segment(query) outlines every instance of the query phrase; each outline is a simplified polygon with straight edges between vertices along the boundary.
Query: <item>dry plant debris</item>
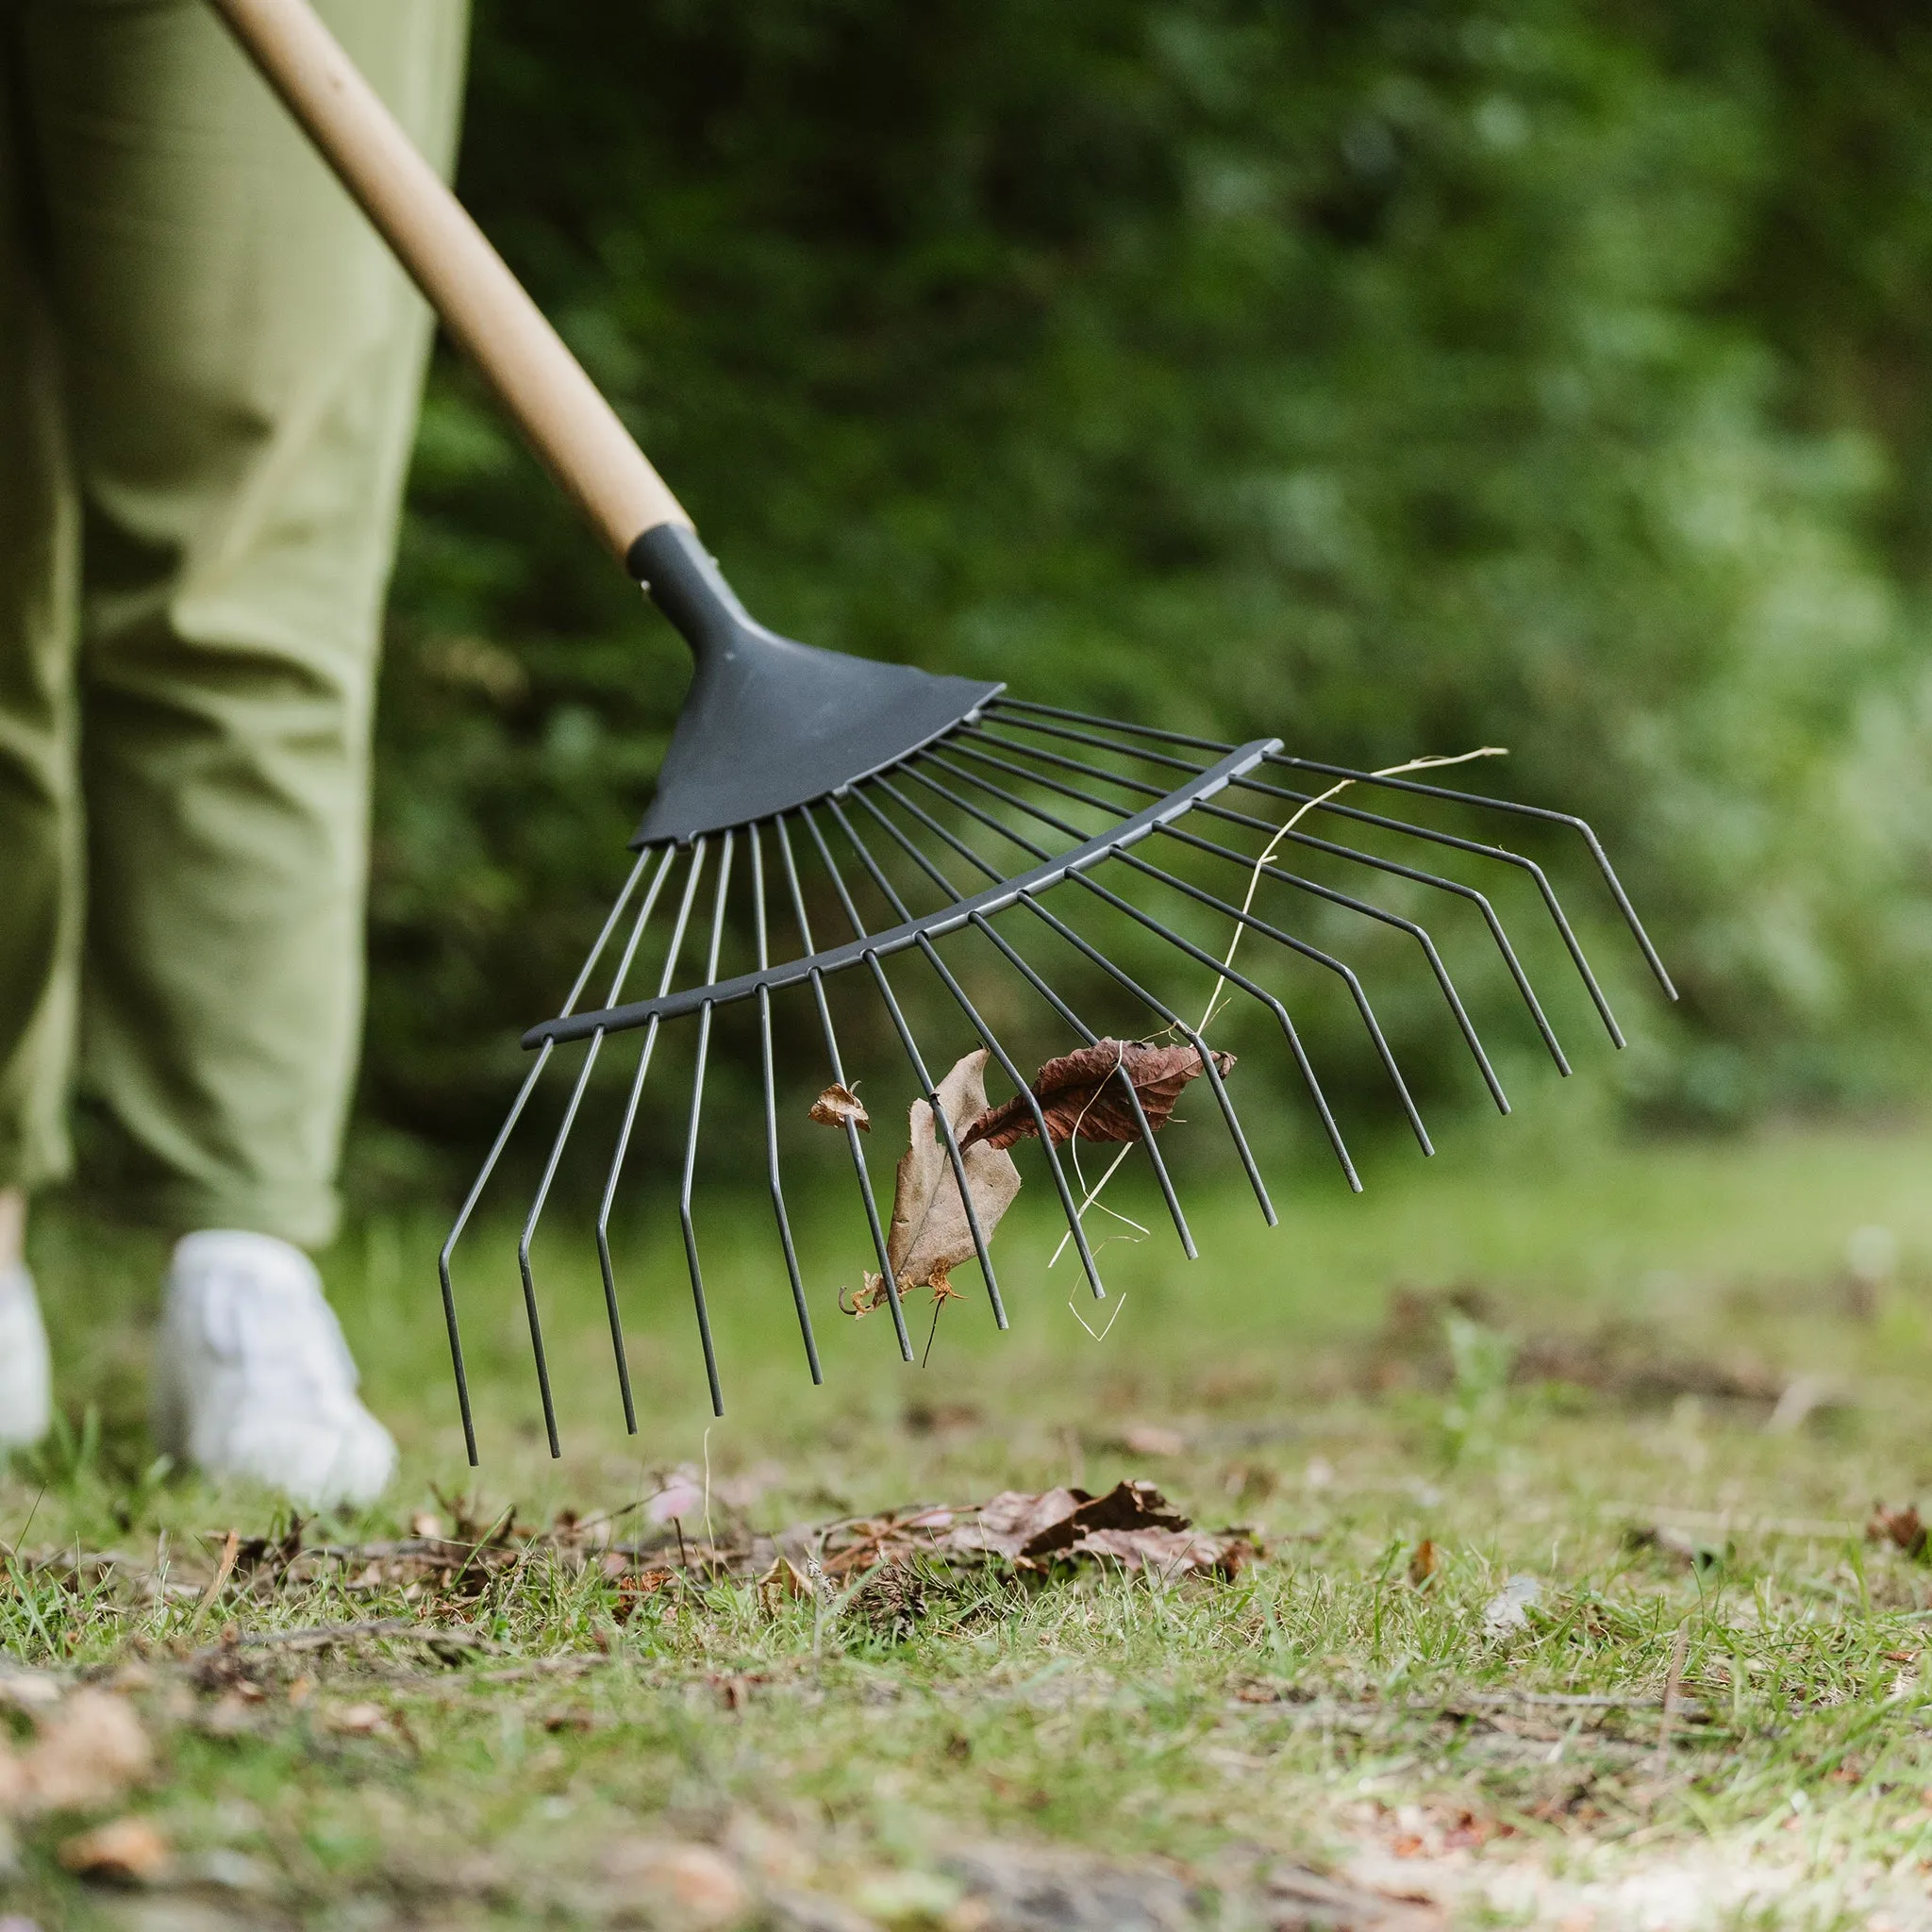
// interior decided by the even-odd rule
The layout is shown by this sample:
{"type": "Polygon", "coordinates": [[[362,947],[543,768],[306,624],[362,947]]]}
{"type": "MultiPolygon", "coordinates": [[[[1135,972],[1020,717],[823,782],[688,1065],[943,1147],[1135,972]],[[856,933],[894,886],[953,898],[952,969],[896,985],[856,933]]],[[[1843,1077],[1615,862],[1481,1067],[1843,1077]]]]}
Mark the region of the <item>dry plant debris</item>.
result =
{"type": "Polygon", "coordinates": [[[1868,1541],[1878,1542],[1890,1541],[1914,1558],[1924,1557],[1928,1543],[1928,1533],[1915,1507],[1909,1504],[1899,1507],[1892,1507],[1881,1503],[1874,1503],[1865,1532],[1868,1541]]]}
{"type": "Polygon", "coordinates": [[[849,1123],[860,1131],[871,1132],[870,1117],[863,1104],[854,1091],[839,1083],[833,1083],[825,1088],[813,1102],[808,1117],[816,1124],[837,1127],[849,1123]]]}
{"type": "Polygon", "coordinates": [[[146,1819],[126,1815],[63,1840],[58,1849],[59,1863],[68,1871],[81,1876],[125,1886],[154,1885],[169,1875],[173,1863],[171,1848],[158,1828],[146,1819]]]}
{"type": "Polygon", "coordinates": [[[973,1508],[929,1508],[866,1519],[838,1526],[826,1537],[823,1566],[832,1576],[920,1558],[952,1561],[997,1558],[1020,1572],[1041,1572],[1080,1558],[1106,1560],[1164,1579],[1191,1573],[1232,1577],[1257,1551],[1251,1538],[1240,1529],[1212,1533],[1195,1530],[1151,1484],[1124,1481],[1099,1497],[1080,1489],[1058,1488],[1037,1494],[1008,1491],[973,1508]]]}
{"type": "MultiPolygon", "coordinates": [[[[938,1131],[931,1105],[923,1099],[913,1101],[908,1113],[908,1149],[899,1162],[886,1252],[899,1290],[929,1287],[940,1303],[958,1292],[949,1286],[950,1269],[975,1256],[974,1236],[950,1154],[938,1131]]],[[[966,1124],[986,1111],[985,1067],[989,1050],[981,1049],[960,1058],[939,1086],[938,1095],[946,1124],[959,1143],[967,1187],[982,1235],[988,1241],[1021,1189],[1021,1176],[1008,1154],[988,1147],[969,1147],[962,1138],[966,1124]]],[[[841,1301],[847,1313],[862,1315],[885,1303],[884,1275],[868,1272],[858,1294],[841,1301]]]]}
{"type": "Polygon", "coordinates": [[[118,1800],[130,1785],[145,1777],[153,1768],[153,1748],[140,1719],[122,1696],[89,1687],[37,1713],[37,1735],[26,1750],[16,1752],[0,1741],[0,1817],[101,1807],[118,1800]]]}
{"type": "MultiPolygon", "coordinates": [[[[1199,1052],[1192,1045],[1157,1046],[1141,1042],[1106,1039],[1044,1063],[1038,1071],[1031,1091],[1057,1145],[1074,1138],[1096,1142],[1136,1141],[1142,1133],[1125,1087],[1130,1082],[1151,1132],[1165,1127],[1186,1085],[1205,1071],[1199,1052]]],[[[1003,1150],[1040,1131],[1026,1095],[1018,1095],[997,1108],[985,1108],[974,1118],[962,1137],[962,1147],[985,1145],[1003,1150]]],[[[1216,1072],[1224,1077],[1236,1064],[1234,1055],[1217,1051],[1212,1057],[1216,1072]]]]}

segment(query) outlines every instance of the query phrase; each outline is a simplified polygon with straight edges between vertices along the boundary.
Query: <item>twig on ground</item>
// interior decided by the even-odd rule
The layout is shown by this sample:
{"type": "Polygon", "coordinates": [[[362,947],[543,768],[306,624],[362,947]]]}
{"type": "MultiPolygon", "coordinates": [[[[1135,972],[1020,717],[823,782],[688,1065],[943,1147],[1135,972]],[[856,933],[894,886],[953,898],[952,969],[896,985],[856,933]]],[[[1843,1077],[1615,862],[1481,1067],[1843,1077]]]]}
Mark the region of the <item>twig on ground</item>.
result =
{"type": "Polygon", "coordinates": [[[1661,1712],[1656,1754],[1657,1771],[1661,1773],[1668,1768],[1671,1735],[1677,1711],[1678,1700],[1690,1639],[1689,1625],[1679,1626],[1674,1645],[1661,1703],[1661,1712]]]}
{"type": "Polygon", "coordinates": [[[191,1628],[198,1627],[234,1573],[240,1546],[240,1533],[232,1527],[225,1535],[215,1572],[192,1619],[191,1628]]]}

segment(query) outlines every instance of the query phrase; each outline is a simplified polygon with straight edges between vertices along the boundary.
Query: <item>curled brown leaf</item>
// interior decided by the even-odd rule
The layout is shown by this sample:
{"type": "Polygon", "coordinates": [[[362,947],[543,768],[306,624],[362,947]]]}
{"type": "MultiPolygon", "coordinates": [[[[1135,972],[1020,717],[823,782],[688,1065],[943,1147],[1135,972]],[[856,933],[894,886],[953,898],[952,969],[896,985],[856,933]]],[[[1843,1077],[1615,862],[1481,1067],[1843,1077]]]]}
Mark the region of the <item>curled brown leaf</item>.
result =
{"type": "MultiPolygon", "coordinates": [[[[931,1287],[944,1300],[949,1271],[975,1255],[972,1229],[950,1158],[927,1101],[914,1101],[908,1114],[908,1149],[898,1164],[887,1254],[899,1288],[931,1287]]],[[[960,1138],[961,1164],[981,1233],[988,1241],[1021,1188],[1019,1171],[1003,1149],[971,1145],[960,1138]]],[[[987,1109],[984,1071],[988,1051],[984,1048],[960,1058],[940,1085],[937,1095],[955,1138],[987,1109]]]]}
{"type": "MultiPolygon", "coordinates": [[[[1141,1137],[1128,1088],[1138,1096],[1149,1131],[1158,1132],[1167,1124],[1185,1086],[1204,1072],[1201,1055],[1192,1044],[1162,1046],[1107,1039],[1042,1064],[1031,1087],[1053,1141],[1132,1141],[1141,1137]]],[[[961,1137],[962,1149],[983,1145],[1003,1150],[1040,1130],[1026,1095],[1022,1094],[975,1117],[961,1137]]],[[[1235,1056],[1216,1051],[1212,1056],[1215,1071],[1224,1077],[1235,1065],[1235,1056]]]]}
{"type": "Polygon", "coordinates": [[[868,1112],[855,1091],[838,1082],[827,1086],[813,1102],[808,1117],[816,1124],[838,1127],[849,1122],[860,1131],[871,1132],[871,1124],[868,1112]]]}

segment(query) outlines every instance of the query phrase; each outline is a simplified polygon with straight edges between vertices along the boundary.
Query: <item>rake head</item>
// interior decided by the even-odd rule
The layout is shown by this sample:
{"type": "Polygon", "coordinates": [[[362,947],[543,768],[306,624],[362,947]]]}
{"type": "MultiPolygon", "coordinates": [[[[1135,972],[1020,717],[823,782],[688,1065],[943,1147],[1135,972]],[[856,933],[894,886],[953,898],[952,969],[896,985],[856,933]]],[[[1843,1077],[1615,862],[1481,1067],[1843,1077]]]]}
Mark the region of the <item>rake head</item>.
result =
{"type": "MultiPolygon", "coordinates": [[[[946,957],[970,942],[1001,984],[997,1002],[1036,1001],[1075,1046],[1103,1037],[1022,948],[1025,940],[1081,960],[1083,974],[1197,1054],[1212,1102],[1267,1223],[1276,1212],[1205,1029],[1224,998],[1252,1001],[1299,1079],[1349,1187],[1361,1182],[1295,1022],[1271,982],[1288,955],[1329,974],[1343,991],[1422,1149],[1433,1151],[1423,1120],[1356,969],[1278,921],[1277,903],[1332,907],[1411,941],[1495,1107],[1509,1111],[1506,1091],[1435,940],[1424,924],[1361,895],[1382,881],[1461,904],[1481,924],[1550,1059],[1567,1074],[1566,1056],[1490,893],[1433,865],[1526,879],[1613,1043],[1624,1036],[1571,921],[1541,865],[1499,844],[1404,816],[1420,808],[1485,814],[1499,830],[1525,823],[1578,840],[1661,989],[1675,991],[1595,835],[1581,818],[1402,775],[1363,772],[1291,755],[1273,738],[1231,745],[1011,699],[1002,687],[847,658],[782,640],[749,619],[688,530],[666,525],[633,546],[632,569],[692,645],[698,666],[624,887],[559,1013],[524,1036],[534,1060],[440,1256],[441,1286],[470,1461],[476,1454],[450,1258],[539,1084],[560,1057],[576,1067],[518,1248],[525,1301],[552,1455],[560,1449],[530,1249],[600,1056],[619,1036],[641,1036],[593,1229],[626,1424],[637,1424],[609,1234],[660,1034],[682,1023],[694,1036],[679,1199],[683,1244],[714,1411],[724,1406],[692,1205],[715,1015],[743,1002],[757,1013],[770,1203],[811,1376],[822,1372],[783,1184],[773,1016],[775,1000],[808,1001],[830,1079],[848,1084],[828,984],[842,975],[871,992],[932,1116],[961,1198],[994,1322],[1008,1323],[959,1142],[937,1091],[947,1064],[923,1048],[887,963],[922,974],[1009,1081],[1038,1127],[1038,1145],[1091,1293],[1105,1295],[1084,1213],[1027,1073],[946,957]],[[1106,923],[1138,927],[1212,981],[1208,1011],[1193,1023],[1080,925],[1095,910],[1106,923]]],[[[914,1355],[858,1125],[841,1124],[902,1357],[914,1355]]],[[[1152,1174],[1185,1254],[1197,1253],[1184,1209],[1133,1079],[1117,1073],[1152,1174]]]]}

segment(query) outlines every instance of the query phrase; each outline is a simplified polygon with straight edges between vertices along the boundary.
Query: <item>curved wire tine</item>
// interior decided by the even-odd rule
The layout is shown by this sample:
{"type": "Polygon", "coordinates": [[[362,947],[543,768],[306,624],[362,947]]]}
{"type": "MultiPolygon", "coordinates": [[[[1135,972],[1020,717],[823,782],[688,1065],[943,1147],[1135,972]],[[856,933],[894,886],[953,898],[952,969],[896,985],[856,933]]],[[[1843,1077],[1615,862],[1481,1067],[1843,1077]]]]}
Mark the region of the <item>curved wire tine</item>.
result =
{"type": "MultiPolygon", "coordinates": [[[[938,1089],[912,1035],[877,956],[868,951],[864,958],[932,1114],[934,1124],[944,1142],[997,1326],[1004,1331],[1008,1325],[992,1264],[952,1124],[947,1120],[938,1089]]],[[[808,805],[798,810],[859,940],[868,937],[832,855],[808,805]]]]}
{"type": "MultiPolygon", "coordinates": [[[[1462,898],[1475,907],[1555,1065],[1563,1076],[1571,1074],[1570,1063],[1494,908],[1485,893],[1461,882],[1305,832],[1297,827],[1279,827],[1267,819],[1210,802],[1196,808],[1206,816],[1274,835],[1281,834],[1296,844],[1462,898]]],[[[1295,874],[1282,874],[1283,878],[1319,892],[1326,890],[1295,874]]]]}
{"type": "MultiPolygon", "coordinates": [[[[617,1292],[608,1237],[608,1225],[661,1022],[654,1016],[646,1028],[595,1224],[595,1239],[608,1308],[614,1334],[622,1335],[617,1292]]],[[[708,841],[702,835],[693,842],[691,862],[659,978],[658,997],[667,992],[676,969],[708,855],[708,841]]],[[[625,1382],[628,1402],[627,1370],[625,1382]]]]}
{"type": "MultiPolygon", "coordinates": [[[[923,935],[918,942],[920,950],[1027,1105],[1034,1120],[1057,1191],[1094,1299],[1106,1299],[1106,1292],[1085,1234],[1081,1213],[1075,1205],[1042,1108],[1031,1086],[928,940],[923,935]]],[[[859,787],[850,794],[955,901],[961,896],[901,829],[885,816],[859,787]]],[[[855,840],[855,848],[866,858],[865,849],[855,840]]],[[[855,837],[846,824],[847,838],[855,837]]]]}
{"type": "MultiPolygon", "coordinates": [[[[1417,1108],[1357,975],[1345,963],[1210,892],[1144,860],[1130,850],[1119,854],[1119,860],[1268,939],[1337,973],[1345,982],[1424,1154],[1435,1152],[1417,1108]]],[[[1217,973],[1239,984],[1232,968],[1224,962],[1216,967],[1217,973]]],[[[1278,1000],[1266,1000],[1279,1019],[1285,1020],[1285,1010],[1278,1000]]],[[[1201,959],[1212,958],[1198,948],[1187,948],[1201,959]]],[[[1185,946],[1176,935],[1165,935],[1185,946]]]]}
{"type": "MultiPolygon", "coordinates": [[[[1272,763],[1567,826],[1580,836],[1660,989],[1674,1002],[1678,992],[1592,826],[1578,815],[1440,786],[1393,774],[1384,775],[1277,752],[1268,758],[1272,763]]],[[[988,709],[1053,718],[1223,756],[1234,748],[1230,743],[1001,696],[989,700],[988,709]]],[[[1598,991],[1577,947],[1570,950],[1593,995],[1598,991]]],[[[1599,997],[1597,1004],[1617,1044],[1623,1046],[1622,1035],[1599,997]]],[[[1151,759],[1154,755],[1133,748],[1130,755],[1151,759]]],[[[1424,829],[1394,823],[1398,829],[1418,832],[1424,829]]],[[[1558,924],[1568,940],[1567,921],[1558,924]]]]}
{"type": "MultiPolygon", "coordinates": [[[[1571,1066],[1514,950],[1487,899],[1471,888],[1324,841],[1291,826],[1276,826],[1265,820],[1205,801],[1194,808],[1206,814],[1332,852],[1376,869],[1400,873],[1404,875],[1475,900],[1545,1045],[1560,1074],[1567,1078],[1571,1066]]],[[[1108,801],[1060,781],[963,744],[958,747],[962,753],[1024,778],[1050,791],[1101,809],[1113,809],[1108,801]]],[[[1120,776],[1058,754],[1044,753],[982,733],[989,741],[1061,767],[1103,778],[1124,789],[1159,796],[1158,788],[1120,776]]],[[[1293,799],[1301,796],[1278,788],[1263,785],[1252,788],[1293,799]]],[[[1061,821],[1037,812],[1059,829],[1073,830],[1061,821]]],[[[1555,908],[1559,930],[1569,933],[1559,907],[1555,908]]],[[[1610,1019],[1612,1038],[1621,1047],[1623,1039],[1610,1019]]],[[[1586,962],[1582,968],[1587,985],[1595,986],[1586,962]]],[[[1544,881],[1545,896],[1554,907],[1554,897],[1544,881]]],[[[1573,953],[1580,959],[1580,950],[1572,939],[1573,953]]],[[[1232,784],[1247,787],[1251,781],[1237,779],[1232,784]]],[[[1527,866],[1530,861],[1517,861],[1514,855],[1500,855],[1527,866]]],[[[1391,822],[1399,829],[1421,830],[1391,822]]],[[[1500,1090],[1491,1077],[1492,1096],[1500,1090]]],[[[1501,1110],[1509,1111],[1504,1100],[1501,1110]]]]}
{"type": "Polygon", "coordinates": [[[1272,754],[1268,761],[1338,776],[1347,776],[1392,790],[1408,791],[1568,826],[1581,836],[1662,991],[1674,1002],[1678,993],[1591,825],[1578,815],[1392,776],[1378,776],[1282,754],[1272,754]]]}
{"type": "MultiPolygon", "coordinates": [[[[848,1117],[843,1124],[849,1153],[887,1296],[893,1328],[903,1360],[910,1364],[914,1357],[885,1229],[881,1223],[857,1124],[848,1117]]],[[[793,911],[807,956],[816,951],[787,827],[782,815],[772,821],[777,835],[793,911]]],[[[834,1082],[848,1086],[824,989],[823,973],[815,970],[808,975],[834,1082]]]]}
{"type": "Polygon", "coordinates": [[[1500,1113],[1508,1115],[1510,1105],[1452,978],[1429,933],[1419,923],[1217,843],[1172,824],[1156,828],[1181,843],[1228,861],[1250,874],[1260,874],[1410,934],[1417,941],[1500,1113]]]}
{"type": "Polygon", "coordinates": [[[1250,778],[1230,781],[1243,790],[1317,807],[1322,811],[1461,851],[1521,870],[1531,877],[1614,1045],[1621,1050],[1625,1043],[1622,1030],[1542,867],[1533,860],[1502,848],[1379,814],[1250,778]]]}
{"type": "MultiPolygon", "coordinates": [[[[1248,777],[1231,781],[1237,787],[1307,806],[1319,805],[1324,810],[1438,843],[1441,843],[1525,870],[1531,876],[1614,1044],[1621,1049],[1624,1043],[1623,1033],[1543,869],[1523,856],[1303,793],[1248,777]]],[[[1566,1076],[1572,1072],[1560,1045],[1489,902],[1472,889],[1434,874],[1398,867],[1395,863],[1289,828],[1265,825],[1271,833],[1285,832],[1291,840],[1382,870],[1389,871],[1475,899],[1544,1042],[1560,1073],[1566,1076]]],[[[1158,796],[1158,788],[1061,755],[1002,739],[978,727],[968,727],[992,742],[1047,763],[1097,777],[1135,792],[1158,796]]],[[[1187,771],[1199,770],[1182,761],[1079,733],[1017,721],[1022,726],[1187,771]]],[[[1034,781],[1106,809],[1108,803],[1035,774],[1034,781]]],[[[1404,787],[1508,809],[1507,804],[1433,787],[1404,787]]],[[[1243,824],[1263,825],[1267,823],[1204,803],[1199,809],[1243,824]]],[[[1365,782],[1394,783],[1339,767],[1319,768],[1365,782]]],[[[1307,764],[1279,754],[1269,754],[1270,763],[1307,764]]],[[[1535,815],[1571,822],[1567,816],[1524,807],[1535,815]]],[[[1574,821],[1593,841],[1594,836],[1581,821],[1574,821]]],[[[1182,741],[1207,747],[1208,741],[1182,741]]]]}
{"type": "Polygon", "coordinates": [[[553,1042],[545,1041],[511,1105],[439,1255],[439,1276],[469,1466],[478,1467],[479,1458],[450,1269],[451,1256],[552,1055],[553,1042]]]}
{"type": "MultiPolygon", "coordinates": [[[[679,1207],[680,1223],[714,1416],[724,1415],[721,1385],[694,1230],[692,1196],[702,1103],[714,1008],[708,1000],[701,1008],[679,1207]]],[[[705,976],[708,987],[716,980],[734,852],[735,832],[724,832],[705,976]]]]}
{"type": "MultiPolygon", "coordinates": [[[[778,1145],[775,1080],[770,989],[759,987],[758,1001],[765,1118],[768,1185],[811,1376],[815,1386],[824,1380],[783,1192],[778,1145]]],[[[757,824],[746,827],[753,869],[756,955],[760,971],[769,965],[765,875],[757,824]]]]}
{"type": "MultiPolygon", "coordinates": [[[[1124,754],[1147,763],[1197,775],[1206,768],[1202,762],[1186,760],[1170,755],[1121,743],[1117,741],[1059,725],[1039,724],[1022,716],[1008,721],[1013,727],[1106,751],[1124,754]]],[[[1010,741],[995,740],[1004,744],[1010,741]]]]}
{"type": "Polygon", "coordinates": [[[1001,693],[986,701],[984,708],[1045,716],[1209,752],[1220,758],[1236,749],[1232,743],[1086,713],[1070,708],[1047,706],[1001,693]]]}
{"type": "MultiPolygon", "coordinates": [[[[1194,945],[1132,904],[1102,887],[1086,873],[1074,873],[1074,879],[1174,945],[1209,966],[1220,976],[1241,988],[1275,1013],[1338,1161],[1354,1191],[1361,1191],[1360,1180],[1325,1095],[1285,1008],[1253,981],[1194,945]]],[[[961,771],[935,754],[933,759],[986,791],[1058,829],[1069,829],[1062,821],[1039,807],[972,773],[961,771]]],[[[989,764],[1042,786],[1081,797],[1087,796],[1005,760],[962,745],[958,747],[962,755],[989,764]]],[[[1407,1101],[1407,1090],[1371,1010],[1363,1014],[1399,1091],[1407,1101]]],[[[1226,1109],[1252,1176],[1258,1188],[1259,1178],[1247,1153],[1245,1139],[1232,1116],[1231,1104],[1226,1109]]],[[[1410,1104],[1411,1120],[1429,1152],[1427,1138],[1410,1104]]],[[[1224,1092],[1210,1060],[1203,1063],[1215,1084],[1217,1094],[1224,1092]]],[[[1347,978],[1353,979],[1352,974],[1339,962],[1329,962],[1347,978]]],[[[1170,1024],[1185,1026],[1175,1016],[1170,1024]]]]}
{"type": "MultiPolygon", "coordinates": [[[[1202,1064],[1269,1225],[1275,1225],[1277,1218],[1238,1118],[1201,1033],[1047,910],[1030,894],[1021,894],[1023,901],[1086,956],[1193,1041],[1202,1058],[1202,1064]]],[[[1360,1182],[1323,1091],[1291,1023],[1281,1008],[1280,1017],[1298,1065],[1347,1179],[1355,1191],[1360,1191],[1360,1182]]],[[[1059,829],[1070,829],[1052,814],[974,774],[961,769],[935,752],[925,756],[980,790],[1059,829]]],[[[1196,950],[1122,899],[1100,887],[1083,872],[1072,877],[1184,950],[1196,950]]],[[[1264,991],[1208,956],[1201,955],[1215,970],[1272,1007],[1279,1008],[1264,991]]],[[[959,747],[969,757],[1004,766],[1006,762],[959,747]]],[[[1033,776],[1015,767],[1005,766],[1024,777],[1033,776]]]]}
{"type": "MultiPolygon", "coordinates": [[[[1048,925],[1188,1039],[1194,1046],[1268,1225],[1278,1225],[1278,1219],[1211,1052],[1199,1032],[1058,917],[1050,912],[1030,893],[1022,893],[1021,900],[1048,925]]],[[[1343,1147],[1340,1151],[1345,1173],[1354,1191],[1360,1191],[1360,1183],[1343,1147]]]]}
{"type": "MultiPolygon", "coordinates": [[[[1198,1249],[1139,1093],[1124,1067],[1115,1069],[1186,1257],[1198,1259],[1198,1249]]],[[[1100,1038],[981,912],[974,912],[968,919],[1082,1040],[1095,1045],[1100,1038]]],[[[1044,859],[1044,851],[972,803],[927,775],[916,763],[899,768],[939,796],[1038,858],[1044,859]]],[[[880,774],[874,781],[908,810],[988,876],[998,880],[1000,871],[896,789],[889,777],[880,774]]]]}
{"type": "MultiPolygon", "coordinates": [[[[607,1034],[600,1028],[591,1040],[518,1242],[517,1253],[550,1451],[554,1459],[561,1455],[531,1260],[532,1242],[607,1034]]],[[[644,931],[675,859],[675,848],[667,848],[646,893],[620,959],[606,1006],[614,1005],[620,996],[644,931]]],[[[621,1391],[629,1432],[635,1434],[635,1411],[621,1328],[613,1305],[609,1311],[621,1391]]]]}
{"type": "MultiPolygon", "coordinates": [[[[550,1045],[546,1042],[520,1089],[439,1253],[439,1279],[469,1466],[478,1467],[478,1451],[451,1274],[452,1255],[550,1058],[550,1045]]],[[[573,1011],[607,943],[617,926],[648,863],[650,853],[641,853],[563,1003],[562,1013],[573,1011]]]]}

